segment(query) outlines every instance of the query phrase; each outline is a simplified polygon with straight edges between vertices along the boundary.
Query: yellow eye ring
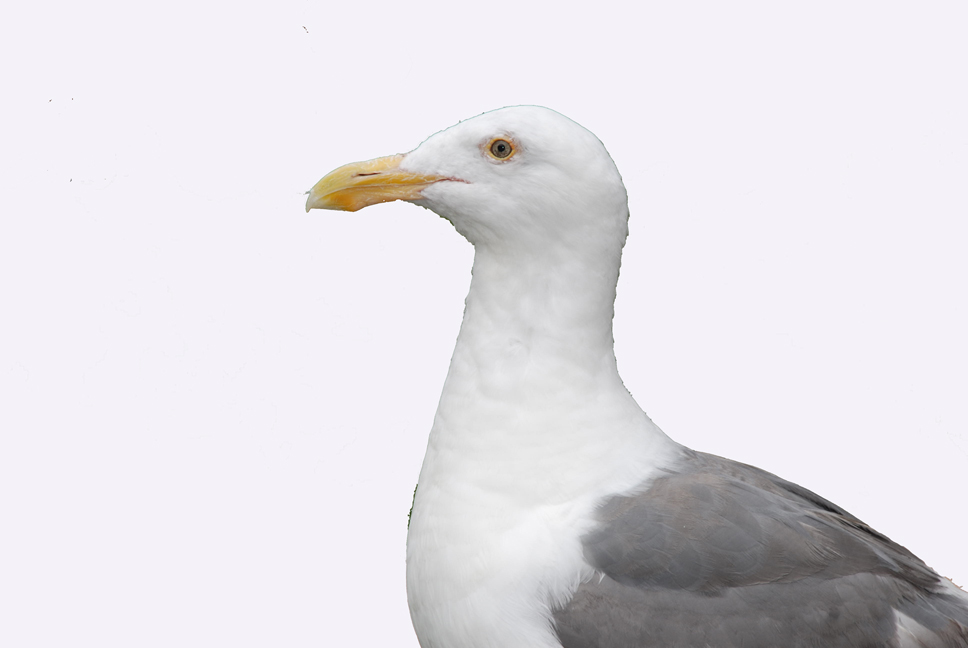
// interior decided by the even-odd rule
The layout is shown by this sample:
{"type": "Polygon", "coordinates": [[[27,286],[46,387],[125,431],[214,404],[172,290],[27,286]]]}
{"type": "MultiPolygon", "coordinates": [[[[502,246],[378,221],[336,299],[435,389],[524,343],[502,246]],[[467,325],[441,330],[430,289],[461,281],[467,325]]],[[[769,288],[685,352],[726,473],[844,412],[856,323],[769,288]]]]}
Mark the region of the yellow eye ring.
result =
{"type": "Polygon", "coordinates": [[[491,157],[497,160],[504,161],[511,157],[515,152],[515,148],[509,140],[504,138],[495,138],[487,145],[486,150],[491,157]]]}

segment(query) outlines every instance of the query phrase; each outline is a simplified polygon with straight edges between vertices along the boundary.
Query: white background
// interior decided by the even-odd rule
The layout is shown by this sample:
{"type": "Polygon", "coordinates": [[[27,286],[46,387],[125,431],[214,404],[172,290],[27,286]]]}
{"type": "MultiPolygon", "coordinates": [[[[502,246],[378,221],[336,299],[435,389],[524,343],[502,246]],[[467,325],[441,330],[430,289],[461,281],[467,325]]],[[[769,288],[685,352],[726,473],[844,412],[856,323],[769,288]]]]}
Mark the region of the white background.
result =
{"type": "Polygon", "coordinates": [[[0,644],[6,646],[416,646],[405,603],[404,560],[407,511],[468,286],[472,249],[444,220],[409,204],[387,204],[353,214],[303,211],[306,190],[324,173],[346,162],[409,150],[437,130],[489,109],[526,102],[552,107],[586,126],[604,141],[625,177],[633,216],[616,309],[617,354],[626,384],[653,419],[679,442],[764,467],[832,499],[963,584],[968,582],[968,412],[968,10],[962,2],[660,3],[453,3],[316,1],[264,3],[20,3],[0,20],[2,91],[0,144],[0,644]]]}

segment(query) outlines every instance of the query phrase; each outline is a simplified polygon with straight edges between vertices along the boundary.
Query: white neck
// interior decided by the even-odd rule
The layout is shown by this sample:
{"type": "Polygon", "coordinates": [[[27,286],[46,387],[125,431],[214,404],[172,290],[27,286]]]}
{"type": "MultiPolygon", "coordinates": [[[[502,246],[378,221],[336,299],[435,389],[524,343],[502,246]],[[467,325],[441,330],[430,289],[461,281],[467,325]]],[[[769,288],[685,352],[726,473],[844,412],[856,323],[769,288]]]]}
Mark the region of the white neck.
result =
{"type": "Polygon", "coordinates": [[[540,255],[511,254],[478,245],[464,319],[434,423],[418,485],[408,541],[408,592],[414,624],[423,648],[451,646],[501,648],[557,646],[550,624],[550,609],[587,576],[579,541],[602,497],[636,487],[669,462],[676,446],[644,414],[624,387],[616,369],[611,324],[620,253],[617,249],[610,264],[582,264],[574,259],[553,259],[551,251],[540,255]],[[493,619],[510,620],[496,633],[493,619]]]}
{"type": "Polygon", "coordinates": [[[613,349],[612,321],[618,263],[593,273],[578,263],[568,264],[524,254],[509,254],[484,248],[477,251],[465,314],[444,393],[445,398],[470,386],[464,381],[471,380],[476,391],[464,395],[477,401],[484,395],[519,407],[523,394],[542,400],[562,395],[561,390],[572,392],[609,377],[618,380],[613,349]]]}
{"type": "MultiPolygon", "coordinates": [[[[621,452],[607,459],[609,480],[639,446],[667,438],[651,424],[625,389],[617,370],[613,347],[612,318],[621,251],[604,260],[599,255],[594,264],[577,262],[574,250],[566,250],[569,260],[554,258],[554,251],[536,255],[478,246],[464,318],[431,435],[431,444],[459,451],[466,462],[483,461],[491,467],[481,475],[490,481],[496,461],[509,478],[513,475],[532,481],[545,480],[551,487],[559,470],[570,470],[596,478],[586,463],[595,454],[621,447],[621,452]]],[[[566,477],[572,482],[564,491],[587,493],[592,484],[577,482],[574,472],[566,477]]]]}

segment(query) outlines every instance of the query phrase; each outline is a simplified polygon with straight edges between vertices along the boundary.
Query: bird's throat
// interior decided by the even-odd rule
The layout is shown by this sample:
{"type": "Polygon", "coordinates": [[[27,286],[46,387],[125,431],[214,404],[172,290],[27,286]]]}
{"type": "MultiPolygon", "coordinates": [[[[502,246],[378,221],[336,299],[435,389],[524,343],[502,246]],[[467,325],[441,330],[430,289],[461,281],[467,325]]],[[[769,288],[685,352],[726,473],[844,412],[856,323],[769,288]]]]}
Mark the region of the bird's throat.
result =
{"type": "MultiPolygon", "coordinates": [[[[637,410],[618,376],[613,349],[612,316],[618,266],[590,268],[579,263],[529,257],[512,259],[498,257],[478,248],[462,326],[446,380],[431,437],[431,445],[451,446],[481,460],[496,448],[519,447],[523,471],[534,458],[567,444],[577,453],[584,442],[579,440],[582,416],[608,418],[626,405],[637,410]],[[608,415],[599,411],[606,407],[613,409],[608,415]]],[[[506,461],[515,462],[513,452],[506,461]]]]}
{"type": "Polygon", "coordinates": [[[600,260],[596,264],[581,263],[581,259],[562,259],[551,253],[544,255],[510,255],[479,248],[476,253],[470,290],[451,369],[451,373],[471,372],[479,387],[487,392],[506,390],[551,396],[556,384],[570,384],[569,390],[587,381],[600,381],[606,374],[616,373],[613,346],[612,324],[619,258],[600,260]]]}

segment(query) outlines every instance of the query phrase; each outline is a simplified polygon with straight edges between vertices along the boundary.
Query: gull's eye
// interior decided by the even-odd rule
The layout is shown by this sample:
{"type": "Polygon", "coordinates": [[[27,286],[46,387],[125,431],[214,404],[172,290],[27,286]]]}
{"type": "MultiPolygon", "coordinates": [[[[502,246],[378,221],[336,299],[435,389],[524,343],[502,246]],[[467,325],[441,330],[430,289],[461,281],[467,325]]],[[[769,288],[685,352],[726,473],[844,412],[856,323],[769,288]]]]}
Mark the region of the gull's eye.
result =
{"type": "Polygon", "coordinates": [[[492,157],[503,160],[511,156],[514,152],[513,145],[508,140],[502,139],[495,139],[490,144],[488,150],[492,157]]]}

